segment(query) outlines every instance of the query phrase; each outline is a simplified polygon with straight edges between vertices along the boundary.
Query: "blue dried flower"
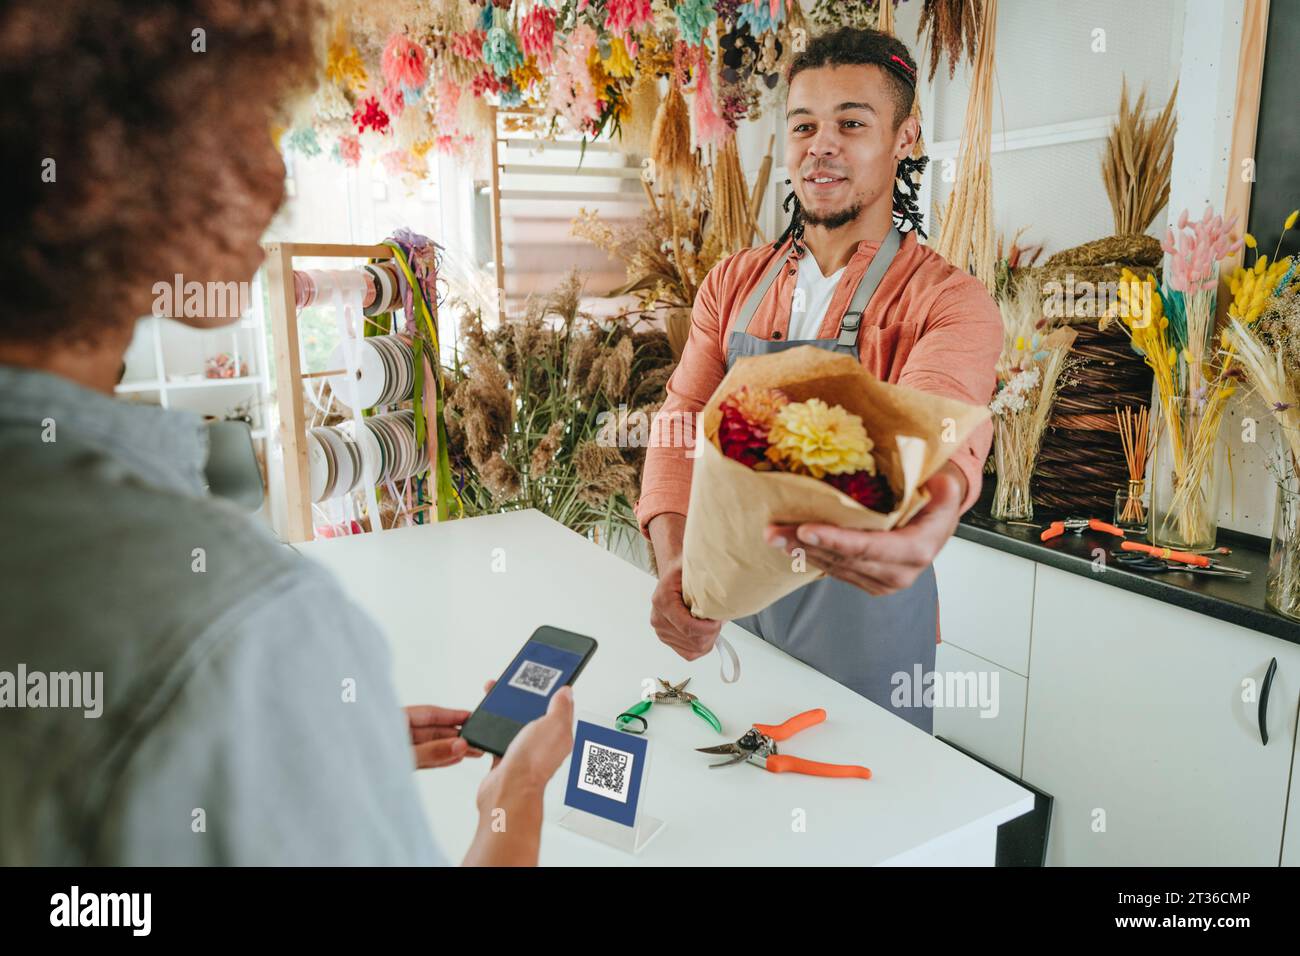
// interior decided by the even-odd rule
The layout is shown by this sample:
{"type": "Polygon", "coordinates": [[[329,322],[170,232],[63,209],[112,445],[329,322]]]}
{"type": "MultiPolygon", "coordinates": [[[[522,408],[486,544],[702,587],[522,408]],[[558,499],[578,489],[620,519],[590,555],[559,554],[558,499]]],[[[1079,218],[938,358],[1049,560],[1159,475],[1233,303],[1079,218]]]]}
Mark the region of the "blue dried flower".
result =
{"type": "Polygon", "coordinates": [[[507,76],[514,69],[523,65],[525,58],[513,33],[501,26],[493,26],[487,33],[483,48],[484,62],[491,66],[497,77],[507,76]]]}
{"type": "Polygon", "coordinates": [[[772,15],[770,3],[766,0],[759,0],[757,6],[752,2],[743,2],[737,11],[736,20],[737,24],[747,25],[752,35],[757,38],[766,32],[774,32],[781,23],[785,21],[786,13],[784,2],[778,5],[775,19],[772,15]]]}
{"type": "Polygon", "coordinates": [[[288,138],[288,145],[294,151],[306,157],[313,157],[319,155],[322,151],[315,129],[308,127],[300,127],[291,131],[288,138]]]}
{"type": "Polygon", "coordinates": [[[690,46],[697,46],[704,42],[708,29],[718,17],[713,0],[683,0],[674,9],[682,39],[690,46]]]}

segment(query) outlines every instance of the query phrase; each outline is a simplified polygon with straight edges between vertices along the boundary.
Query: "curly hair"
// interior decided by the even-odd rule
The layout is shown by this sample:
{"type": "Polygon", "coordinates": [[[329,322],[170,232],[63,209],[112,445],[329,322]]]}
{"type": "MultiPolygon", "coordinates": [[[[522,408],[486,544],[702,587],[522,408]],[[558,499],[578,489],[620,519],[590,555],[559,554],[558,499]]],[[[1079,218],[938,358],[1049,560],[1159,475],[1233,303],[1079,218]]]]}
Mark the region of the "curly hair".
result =
{"type": "Polygon", "coordinates": [[[94,340],[96,329],[131,321],[150,312],[153,283],[180,273],[201,280],[247,280],[261,258],[256,244],[282,199],[284,168],[270,135],[281,99],[311,74],[318,9],[314,0],[8,0],[0,10],[0,171],[7,186],[5,222],[0,229],[0,280],[7,292],[0,318],[0,341],[27,342],[94,340]]]}
{"type": "Polygon", "coordinates": [[[910,114],[915,94],[916,63],[906,45],[895,36],[878,30],[844,27],[810,39],[805,49],[793,58],[787,72],[787,83],[804,70],[833,66],[872,65],[881,67],[890,81],[891,96],[894,102],[894,129],[910,114]]]}

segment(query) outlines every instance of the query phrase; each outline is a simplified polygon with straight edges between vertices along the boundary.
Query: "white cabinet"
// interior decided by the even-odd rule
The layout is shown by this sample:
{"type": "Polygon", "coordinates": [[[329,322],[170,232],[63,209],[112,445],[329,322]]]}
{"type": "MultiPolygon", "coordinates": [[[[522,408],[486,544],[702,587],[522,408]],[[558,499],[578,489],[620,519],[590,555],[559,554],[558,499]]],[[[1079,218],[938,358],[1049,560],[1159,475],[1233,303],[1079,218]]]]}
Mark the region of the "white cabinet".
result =
{"type": "Polygon", "coordinates": [[[934,561],[939,603],[941,640],[1024,676],[1028,677],[1031,617],[1036,564],[1031,561],[953,536],[934,561]]]}
{"type": "Polygon", "coordinates": [[[1297,747],[1292,770],[1289,809],[1287,815],[1287,823],[1281,860],[1282,865],[1287,866],[1300,867],[1300,747],[1297,747]]]}
{"type": "Polygon", "coordinates": [[[946,641],[938,646],[936,658],[936,705],[934,711],[934,730],[936,734],[1018,777],[1021,772],[1026,696],[1028,683],[1024,677],[972,654],[946,641]]]}
{"type": "Polygon", "coordinates": [[[1033,608],[1032,674],[1029,680],[1023,767],[1023,779],[1055,795],[1048,854],[1052,865],[1278,865],[1300,698],[1300,646],[1057,569],[1039,566],[1033,608]],[[1249,683],[1260,689],[1272,657],[1279,661],[1267,710],[1268,746],[1261,745],[1257,699],[1245,699],[1249,683]]]}

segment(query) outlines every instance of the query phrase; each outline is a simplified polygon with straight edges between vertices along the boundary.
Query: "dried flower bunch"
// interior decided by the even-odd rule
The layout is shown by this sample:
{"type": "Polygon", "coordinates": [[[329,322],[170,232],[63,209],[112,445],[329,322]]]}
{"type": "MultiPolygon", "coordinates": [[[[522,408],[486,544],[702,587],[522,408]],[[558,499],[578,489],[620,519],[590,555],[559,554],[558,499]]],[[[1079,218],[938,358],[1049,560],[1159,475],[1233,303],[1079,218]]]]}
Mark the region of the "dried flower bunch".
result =
{"type": "Polygon", "coordinates": [[[1003,319],[1003,347],[997,366],[997,391],[989,407],[995,421],[995,464],[998,480],[993,510],[996,517],[1031,517],[1029,485],[1053,405],[1070,367],[1069,353],[1076,333],[1045,315],[1040,287],[1031,277],[1019,276],[998,303],[1003,319]]]}
{"type": "Polygon", "coordinates": [[[1170,257],[1165,286],[1158,287],[1152,275],[1143,280],[1123,269],[1116,302],[1099,324],[1104,330],[1118,316],[1134,347],[1152,369],[1162,414],[1159,423],[1169,442],[1174,489],[1168,512],[1176,526],[1160,533],[1177,533],[1183,540],[1194,541],[1201,537],[1215,503],[1206,501],[1203,478],[1212,471],[1222,417],[1229,397],[1235,392],[1239,372],[1235,363],[1235,349],[1222,334],[1215,335],[1215,300],[1218,281],[1218,263],[1241,247],[1243,240],[1233,234],[1235,217],[1226,221],[1207,207],[1200,221],[1191,221],[1185,209],[1177,220],[1177,233],[1170,227],[1161,246],[1170,257]]]}
{"type": "Polygon", "coordinates": [[[721,414],[716,443],[724,455],[757,471],[783,471],[823,480],[871,510],[887,513],[894,507],[895,495],[886,478],[877,472],[871,440],[860,417],[837,405],[830,405],[816,398],[795,403],[780,389],[743,386],[719,405],[721,414]]]}
{"type": "Polygon", "coordinates": [[[950,75],[955,66],[957,53],[947,44],[966,42],[973,64],[970,91],[961,141],[957,178],[944,207],[936,250],[953,265],[977,277],[991,294],[996,290],[997,257],[993,230],[991,153],[997,0],[926,0],[922,23],[931,23],[932,39],[931,79],[937,64],[940,40],[950,51],[950,75]]]}
{"type": "Polygon", "coordinates": [[[977,35],[982,27],[984,15],[984,0],[924,0],[919,28],[919,35],[929,34],[930,81],[934,80],[939,64],[946,54],[950,80],[955,74],[956,65],[964,57],[973,62],[976,58],[977,35]]]}
{"type": "MultiPolygon", "coordinates": [[[[1297,262],[1289,255],[1269,264],[1267,255],[1258,255],[1253,266],[1241,266],[1229,276],[1228,285],[1234,296],[1223,337],[1223,345],[1235,353],[1246,378],[1255,393],[1265,403],[1281,430],[1285,453],[1281,463],[1283,476],[1300,475],[1300,284],[1294,283],[1297,262]]],[[[1283,234],[1295,225],[1300,211],[1294,211],[1285,220],[1283,234]]],[[[1251,249],[1257,248],[1248,233],[1245,244],[1251,249]]]]}
{"type": "Polygon", "coordinates": [[[1176,126],[1174,107],[1178,87],[1175,82],[1163,111],[1154,121],[1145,118],[1145,90],[1130,107],[1126,78],[1122,82],[1118,119],[1111,131],[1102,161],[1102,176],[1112,209],[1117,236],[1143,234],[1169,199],[1173,150],[1173,139],[1176,126]]]}
{"type": "Polygon", "coordinates": [[[468,516],[534,507],[582,534],[597,530],[606,540],[638,533],[631,505],[637,497],[651,423],[674,365],[666,334],[657,330],[641,330],[627,320],[597,321],[579,309],[581,282],[576,271],[551,296],[530,299],[524,315],[488,330],[477,313],[467,314],[455,364],[445,373],[447,433],[453,472],[468,516]]]}

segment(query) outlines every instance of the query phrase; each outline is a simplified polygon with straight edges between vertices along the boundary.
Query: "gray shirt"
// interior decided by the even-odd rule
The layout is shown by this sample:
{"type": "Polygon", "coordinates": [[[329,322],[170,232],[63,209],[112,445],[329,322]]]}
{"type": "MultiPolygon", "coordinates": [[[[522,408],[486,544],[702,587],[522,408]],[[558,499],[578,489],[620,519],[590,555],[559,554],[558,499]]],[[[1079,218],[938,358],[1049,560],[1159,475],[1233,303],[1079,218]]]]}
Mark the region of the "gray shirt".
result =
{"type": "Polygon", "coordinates": [[[391,681],[387,646],[373,623],[344,597],[332,575],[282,544],[256,522],[204,492],[206,435],[198,415],[121,402],[48,374],[0,366],[0,499],[5,506],[0,535],[0,864],[432,864],[444,862],[432,842],[418,799],[408,732],[391,681]],[[100,700],[76,699],[71,673],[82,674],[80,697],[94,696],[95,673],[103,674],[100,700]]]}

